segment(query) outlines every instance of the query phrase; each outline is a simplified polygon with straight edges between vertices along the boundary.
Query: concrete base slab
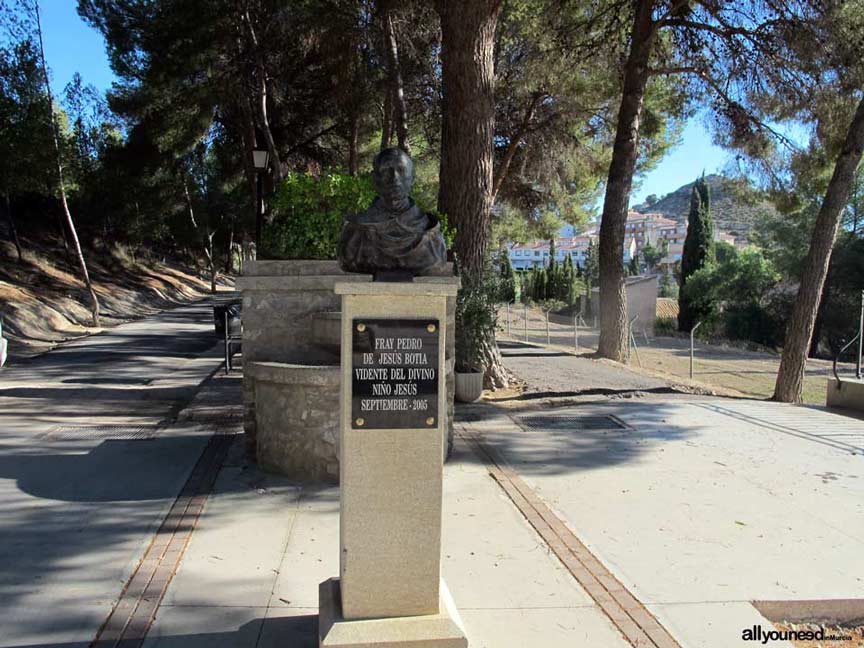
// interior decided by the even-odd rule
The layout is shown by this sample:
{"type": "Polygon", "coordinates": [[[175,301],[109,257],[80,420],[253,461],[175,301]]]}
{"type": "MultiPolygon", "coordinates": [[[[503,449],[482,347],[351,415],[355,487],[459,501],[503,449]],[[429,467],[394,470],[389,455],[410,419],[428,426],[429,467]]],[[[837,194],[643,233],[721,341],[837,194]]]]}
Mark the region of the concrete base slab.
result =
{"type": "Polygon", "coordinates": [[[848,378],[845,377],[839,380],[829,378],[827,382],[826,403],[828,407],[835,407],[860,411],[864,411],[864,379],[848,378]]]}
{"type": "Polygon", "coordinates": [[[468,644],[457,611],[443,581],[440,586],[441,598],[441,613],[432,615],[346,621],[342,616],[339,578],[330,578],[319,585],[320,606],[319,611],[319,648],[467,648],[468,644]]]}

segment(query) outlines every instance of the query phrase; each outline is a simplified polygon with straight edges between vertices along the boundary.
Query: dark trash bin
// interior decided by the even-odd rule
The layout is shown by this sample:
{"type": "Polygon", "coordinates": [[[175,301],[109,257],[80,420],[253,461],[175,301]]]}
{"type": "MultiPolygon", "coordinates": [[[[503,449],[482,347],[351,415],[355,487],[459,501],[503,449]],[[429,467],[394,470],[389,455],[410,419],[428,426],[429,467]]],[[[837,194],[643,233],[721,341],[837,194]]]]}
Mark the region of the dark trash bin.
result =
{"type": "Polygon", "coordinates": [[[218,338],[223,339],[226,337],[225,331],[226,313],[228,318],[228,332],[229,336],[237,336],[241,335],[241,325],[242,303],[240,299],[213,304],[215,333],[218,338]]]}

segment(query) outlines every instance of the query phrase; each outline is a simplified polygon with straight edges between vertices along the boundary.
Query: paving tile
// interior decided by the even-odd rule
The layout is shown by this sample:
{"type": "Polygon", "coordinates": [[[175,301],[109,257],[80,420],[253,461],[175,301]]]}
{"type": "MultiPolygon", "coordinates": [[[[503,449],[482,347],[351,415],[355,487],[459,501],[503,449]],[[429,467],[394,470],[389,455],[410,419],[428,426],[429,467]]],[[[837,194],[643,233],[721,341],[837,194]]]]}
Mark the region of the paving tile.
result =
{"type": "Polygon", "coordinates": [[[267,608],[209,606],[205,607],[189,606],[175,607],[162,605],[143,645],[144,648],[255,648],[267,608]]]}

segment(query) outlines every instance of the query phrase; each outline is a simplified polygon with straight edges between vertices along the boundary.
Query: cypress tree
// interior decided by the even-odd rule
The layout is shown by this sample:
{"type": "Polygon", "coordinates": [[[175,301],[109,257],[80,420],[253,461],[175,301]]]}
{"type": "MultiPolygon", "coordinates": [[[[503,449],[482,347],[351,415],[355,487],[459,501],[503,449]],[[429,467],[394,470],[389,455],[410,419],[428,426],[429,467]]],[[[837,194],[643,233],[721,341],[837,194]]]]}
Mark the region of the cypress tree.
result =
{"type": "Polygon", "coordinates": [[[536,301],[542,301],[547,299],[548,277],[546,270],[541,267],[537,273],[536,296],[536,301]]]}
{"type": "Polygon", "coordinates": [[[500,254],[500,273],[501,279],[500,298],[503,302],[507,303],[514,302],[516,295],[516,282],[513,268],[510,259],[509,250],[503,248],[500,254]]]}
{"type": "Polygon", "coordinates": [[[561,297],[568,305],[572,305],[574,301],[575,275],[571,254],[567,254],[565,258],[563,277],[563,287],[561,297]]]}
{"type": "Polygon", "coordinates": [[[549,261],[546,268],[545,299],[555,299],[559,283],[559,267],[556,260],[556,251],[554,238],[549,240],[549,261]]]}
{"type": "Polygon", "coordinates": [[[713,223],[710,212],[710,193],[704,175],[695,182],[691,193],[690,210],[688,216],[688,229],[683,248],[679,289],[679,308],[678,325],[679,331],[689,332],[703,314],[696,311],[690,300],[686,297],[685,286],[688,277],[698,270],[714,260],[713,223]]]}

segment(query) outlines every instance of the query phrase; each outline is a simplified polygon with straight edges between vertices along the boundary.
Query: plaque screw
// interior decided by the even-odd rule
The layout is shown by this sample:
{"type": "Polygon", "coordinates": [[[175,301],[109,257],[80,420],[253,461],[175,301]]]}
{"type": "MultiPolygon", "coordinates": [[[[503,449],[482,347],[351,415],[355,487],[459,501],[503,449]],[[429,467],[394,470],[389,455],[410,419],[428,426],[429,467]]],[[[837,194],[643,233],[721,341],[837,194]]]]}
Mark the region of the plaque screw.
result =
{"type": "Polygon", "coordinates": [[[435,421],[434,417],[428,417],[426,420],[426,424],[428,425],[432,425],[436,422],[435,421]]]}
{"type": "Polygon", "coordinates": [[[431,333],[434,333],[436,330],[436,326],[433,324],[429,324],[427,327],[427,331],[431,333]]]}
{"type": "Polygon", "coordinates": [[[358,323],[356,327],[357,331],[361,332],[365,331],[366,327],[365,324],[361,323],[358,323]]]}
{"type": "Polygon", "coordinates": [[[356,424],[358,427],[362,427],[364,424],[364,419],[362,418],[357,418],[356,420],[356,424]]]}

